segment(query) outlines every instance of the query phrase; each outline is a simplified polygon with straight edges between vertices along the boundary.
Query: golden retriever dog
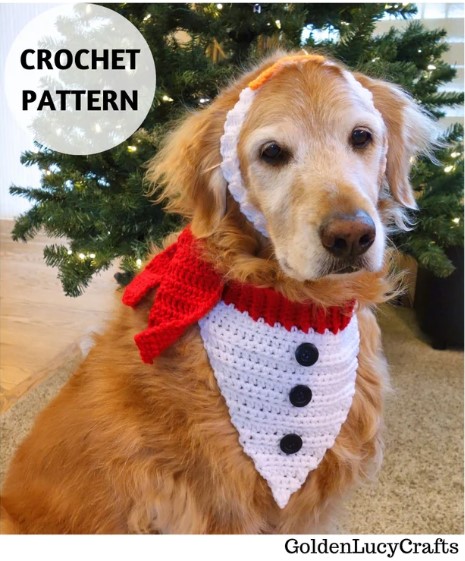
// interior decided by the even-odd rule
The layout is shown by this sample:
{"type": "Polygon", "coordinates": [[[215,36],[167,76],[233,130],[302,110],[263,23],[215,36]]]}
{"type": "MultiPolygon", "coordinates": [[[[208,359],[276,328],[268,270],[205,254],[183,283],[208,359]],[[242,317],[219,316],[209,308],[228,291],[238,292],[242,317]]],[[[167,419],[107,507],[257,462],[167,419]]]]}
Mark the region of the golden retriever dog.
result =
{"type": "Polygon", "coordinates": [[[111,324],[60,393],[39,416],[32,431],[16,452],[2,491],[2,530],[11,533],[317,533],[332,531],[342,499],[359,482],[374,474],[382,456],[383,394],[386,384],[386,367],[373,308],[390,297],[395,289],[388,271],[386,240],[392,223],[404,228],[403,209],[416,207],[408,176],[415,155],[429,150],[432,122],[398,86],[346,70],[343,66],[320,55],[278,53],[238,79],[203,110],[189,115],[169,136],[149,167],[148,177],[169,211],[183,215],[188,226],[165,241],[164,249],[128,287],[111,324]]]}

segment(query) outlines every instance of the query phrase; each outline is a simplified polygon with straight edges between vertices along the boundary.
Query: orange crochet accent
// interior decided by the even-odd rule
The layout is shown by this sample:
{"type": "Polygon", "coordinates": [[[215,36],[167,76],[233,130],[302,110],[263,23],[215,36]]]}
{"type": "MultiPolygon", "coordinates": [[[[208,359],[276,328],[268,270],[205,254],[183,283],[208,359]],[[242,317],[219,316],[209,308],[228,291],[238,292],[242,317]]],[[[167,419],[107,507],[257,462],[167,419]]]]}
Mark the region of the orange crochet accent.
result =
{"type": "Polygon", "coordinates": [[[303,62],[312,60],[316,62],[323,63],[326,59],[320,55],[295,55],[283,57],[271,66],[266,69],[256,78],[250,82],[249,81],[248,87],[254,90],[258,89],[266,82],[286,67],[291,66],[301,61],[303,62]]]}
{"type": "Polygon", "coordinates": [[[180,235],[177,241],[152,259],[141,273],[127,286],[123,296],[123,303],[133,307],[137,306],[154,288],[158,287],[149,316],[148,328],[134,337],[143,361],[149,363],[182,336],[185,331],[205,316],[222,298],[226,304],[231,304],[241,312],[247,312],[255,322],[261,318],[270,325],[280,324],[289,331],[294,326],[307,333],[311,328],[321,334],[327,329],[335,334],[347,326],[353,313],[354,305],[353,301],[342,307],[322,308],[311,302],[301,303],[292,302],[271,288],[261,288],[248,284],[232,282],[225,285],[224,281],[211,264],[200,258],[199,241],[192,234],[190,228],[186,228],[180,235]]]}

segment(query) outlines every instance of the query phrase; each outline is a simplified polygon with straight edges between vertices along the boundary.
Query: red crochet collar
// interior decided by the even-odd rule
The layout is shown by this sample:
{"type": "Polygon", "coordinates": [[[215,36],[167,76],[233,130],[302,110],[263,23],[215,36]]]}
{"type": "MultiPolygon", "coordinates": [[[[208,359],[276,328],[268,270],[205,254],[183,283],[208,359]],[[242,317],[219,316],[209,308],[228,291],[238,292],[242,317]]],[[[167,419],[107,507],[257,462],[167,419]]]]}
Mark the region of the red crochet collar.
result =
{"type": "Polygon", "coordinates": [[[186,228],[180,235],[177,241],[152,259],[141,273],[126,287],[123,297],[124,304],[134,307],[153,289],[158,287],[149,316],[148,328],[134,336],[143,361],[149,363],[182,336],[186,329],[203,317],[222,299],[227,304],[231,304],[241,312],[247,312],[253,320],[262,319],[271,326],[279,323],[288,330],[295,327],[307,333],[311,329],[323,334],[326,330],[335,333],[345,328],[353,315],[354,302],[341,307],[323,308],[310,301],[303,303],[292,302],[272,288],[262,288],[247,284],[232,282],[225,283],[220,274],[216,272],[213,266],[199,256],[199,241],[192,234],[190,228],[186,228]]]}

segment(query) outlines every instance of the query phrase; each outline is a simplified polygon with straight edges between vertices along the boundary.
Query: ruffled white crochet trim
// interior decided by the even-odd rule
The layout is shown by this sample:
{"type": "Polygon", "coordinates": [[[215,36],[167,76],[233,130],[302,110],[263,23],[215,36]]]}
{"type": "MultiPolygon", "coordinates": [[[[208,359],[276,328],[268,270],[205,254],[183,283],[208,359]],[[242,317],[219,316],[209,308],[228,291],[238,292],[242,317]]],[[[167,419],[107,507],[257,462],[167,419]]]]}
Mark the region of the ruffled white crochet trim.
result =
{"type": "Polygon", "coordinates": [[[230,193],[239,205],[242,213],[254,226],[264,236],[268,237],[265,218],[263,215],[248,199],[247,191],[244,186],[241,173],[237,149],[241,128],[255,96],[255,91],[248,87],[241,92],[238,101],[234,107],[228,112],[224,127],[224,133],[220,141],[220,150],[222,157],[221,169],[224,177],[228,184],[230,193]]]}
{"type": "MultiPolygon", "coordinates": [[[[240,207],[241,211],[244,215],[263,236],[269,237],[267,230],[265,217],[249,200],[247,191],[243,183],[237,149],[242,126],[254,99],[256,91],[247,86],[240,94],[239,99],[233,108],[228,112],[224,126],[224,132],[220,140],[220,151],[222,158],[221,169],[224,177],[227,182],[231,194],[240,207]]],[[[383,122],[382,116],[374,106],[372,93],[361,85],[350,72],[342,70],[344,77],[367,104],[383,122]]],[[[328,66],[335,66],[331,61],[323,63],[328,66]]]]}

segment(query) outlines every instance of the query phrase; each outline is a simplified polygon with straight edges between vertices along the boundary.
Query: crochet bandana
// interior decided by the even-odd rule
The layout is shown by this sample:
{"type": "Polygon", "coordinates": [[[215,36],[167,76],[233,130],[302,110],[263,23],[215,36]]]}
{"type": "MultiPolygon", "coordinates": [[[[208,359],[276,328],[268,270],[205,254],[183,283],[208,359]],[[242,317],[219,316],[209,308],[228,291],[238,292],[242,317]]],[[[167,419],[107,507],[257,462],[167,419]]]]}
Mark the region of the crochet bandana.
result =
{"type": "Polygon", "coordinates": [[[158,287],[149,316],[148,328],[134,337],[143,361],[149,363],[181,337],[189,327],[198,323],[202,339],[219,388],[228,406],[231,421],[238,433],[239,441],[244,451],[253,461],[257,470],[267,482],[279,507],[284,508],[292,494],[300,488],[334,442],[348,414],[354,393],[359,345],[359,333],[353,302],[343,307],[320,308],[312,302],[293,303],[272,289],[224,281],[211,265],[200,257],[199,243],[187,227],[180,235],[177,242],[156,256],[126,288],[123,298],[125,304],[135,307],[153,289],[158,287]]]}

